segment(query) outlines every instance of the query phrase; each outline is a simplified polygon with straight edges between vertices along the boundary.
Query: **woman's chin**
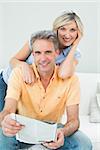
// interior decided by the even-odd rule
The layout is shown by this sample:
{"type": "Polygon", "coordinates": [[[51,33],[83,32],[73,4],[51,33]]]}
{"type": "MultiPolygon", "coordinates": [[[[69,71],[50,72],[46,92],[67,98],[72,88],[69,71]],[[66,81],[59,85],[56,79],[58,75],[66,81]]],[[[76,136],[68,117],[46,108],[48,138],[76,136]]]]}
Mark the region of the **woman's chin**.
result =
{"type": "Polygon", "coordinates": [[[68,47],[72,44],[71,43],[67,43],[63,45],[64,48],[68,47]]]}

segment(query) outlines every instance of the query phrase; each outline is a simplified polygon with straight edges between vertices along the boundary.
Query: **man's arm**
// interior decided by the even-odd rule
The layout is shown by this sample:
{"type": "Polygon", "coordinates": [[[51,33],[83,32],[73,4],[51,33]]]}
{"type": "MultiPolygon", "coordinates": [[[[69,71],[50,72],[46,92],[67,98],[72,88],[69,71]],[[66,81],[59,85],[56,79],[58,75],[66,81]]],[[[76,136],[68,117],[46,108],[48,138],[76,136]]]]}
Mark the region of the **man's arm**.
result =
{"type": "Polygon", "coordinates": [[[16,111],[17,105],[17,101],[16,100],[11,98],[7,98],[5,104],[5,106],[3,110],[0,114],[0,124],[2,128],[4,135],[11,137],[16,135],[17,132],[22,129],[23,126],[19,124],[19,123],[12,119],[11,119],[10,115],[11,113],[15,113],[16,111]]]}
{"type": "Polygon", "coordinates": [[[56,149],[62,146],[63,146],[64,142],[64,136],[68,136],[72,134],[78,129],[79,125],[79,120],[78,116],[79,112],[79,107],[76,103],[75,105],[69,106],[67,108],[67,119],[68,117],[67,122],[64,127],[65,128],[58,128],[57,131],[57,138],[54,142],[48,143],[44,143],[43,145],[51,149],[56,149]]]}
{"type": "Polygon", "coordinates": [[[1,124],[1,123],[5,116],[11,113],[15,113],[16,111],[17,105],[17,101],[11,98],[7,98],[5,101],[5,105],[3,110],[4,111],[0,112],[0,126],[1,124]]]}
{"type": "Polygon", "coordinates": [[[67,113],[67,122],[62,130],[64,135],[67,136],[68,136],[74,133],[79,127],[79,105],[78,104],[74,105],[68,106],[66,111],[67,113]]]}
{"type": "Polygon", "coordinates": [[[79,123],[80,125],[79,120],[79,110],[80,94],[80,85],[78,77],[74,75],[71,79],[72,79],[70,85],[70,89],[68,93],[67,94],[67,99],[66,108],[67,118],[67,122],[64,127],[63,130],[64,135],[67,136],[71,135],[72,134],[79,128],[79,123]]]}
{"type": "Polygon", "coordinates": [[[64,144],[64,136],[68,136],[74,133],[79,127],[79,106],[80,94],[80,90],[79,81],[77,77],[75,76],[73,76],[70,84],[70,88],[68,89],[70,89],[66,96],[67,98],[66,108],[67,118],[67,122],[64,127],[60,128],[57,129],[57,138],[54,142],[48,143],[46,143],[43,145],[51,149],[56,149],[60,147],[64,144]]]}

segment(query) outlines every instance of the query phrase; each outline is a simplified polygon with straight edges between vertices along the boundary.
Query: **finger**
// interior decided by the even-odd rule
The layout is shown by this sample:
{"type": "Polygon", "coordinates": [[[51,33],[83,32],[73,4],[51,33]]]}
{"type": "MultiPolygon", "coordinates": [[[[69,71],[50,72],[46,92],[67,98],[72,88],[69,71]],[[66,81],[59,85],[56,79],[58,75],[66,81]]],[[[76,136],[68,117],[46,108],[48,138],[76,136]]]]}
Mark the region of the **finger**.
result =
{"type": "Polygon", "coordinates": [[[32,84],[30,83],[34,82],[35,76],[33,71],[31,67],[30,69],[30,66],[28,64],[24,63],[21,67],[22,69],[23,81],[28,84],[32,84]]]}
{"type": "Polygon", "coordinates": [[[7,134],[17,135],[15,134],[19,132],[19,130],[12,130],[8,128],[2,128],[4,133],[7,134]]]}
{"type": "Polygon", "coordinates": [[[17,127],[17,128],[13,126],[9,126],[6,128],[7,127],[2,127],[3,132],[5,135],[9,135],[9,134],[13,136],[14,134],[15,136],[17,132],[18,133],[23,127],[24,126],[17,127]]]}
{"type": "Polygon", "coordinates": [[[6,125],[2,127],[7,128],[11,130],[20,130],[24,127],[20,125],[21,126],[14,126],[10,125],[6,125]]]}
{"type": "Polygon", "coordinates": [[[1,124],[3,128],[7,128],[13,130],[19,130],[23,128],[23,125],[20,124],[14,120],[10,118],[7,118],[10,116],[6,116],[8,117],[5,117],[1,124]]]}
{"type": "Polygon", "coordinates": [[[29,72],[25,72],[27,73],[24,73],[23,79],[25,83],[30,84],[32,83],[32,76],[29,72]]]}
{"type": "Polygon", "coordinates": [[[82,35],[83,34],[79,31],[81,30],[78,30],[78,38],[81,39],[82,35]]]}
{"type": "Polygon", "coordinates": [[[1,125],[6,127],[9,126],[14,126],[19,127],[21,125],[19,123],[12,119],[7,117],[5,117],[1,124],[3,124],[1,125]]]}
{"type": "Polygon", "coordinates": [[[35,75],[32,75],[32,77],[31,82],[34,83],[35,83],[35,75]]]}
{"type": "Polygon", "coordinates": [[[32,80],[32,76],[30,75],[29,74],[28,82],[30,85],[33,81],[32,80]]]}
{"type": "Polygon", "coordinates": [[[57,132],[57,137],[55,141],[54,142],[58,145],[56,146],[60,147],[64,145],[64,137],[63,133],[61,129],[60,128],[57,132]]]}
{"type": "Polygon", "coordinates": [[[30,69],[28,75],[28,83],[30,84],[35,82],[35,76],[32,70],[33,69],[30,69]]]}
{"type": "Polygon", "coordinates": [[[44,146],[50,149],[57,149],[58,147],[58,145],[56,143],[52,142],[50,143],[43,143],[44,146]]]}
{"type": "Polygon", "coordinates": [[[27,83],[28,83],[28,73],[27,68],[22,66],[22,77],[24,82],[27,83]]]}
{"type": "Polygon", "coordinates": [[[3,130],[3,134],[7,136],[11,136],[9,137],[14,136],[15,136],[17,132],[18,131],[14,132],[13,132],[9,130],[6,128],[4,129],[3,130]]]}
{"type": "Polygon", "coordinates": [[[23,81],[27,83],[28,82],[27,78],[26,73],[23,69],[22,71],[22,75],[23,81]]]}

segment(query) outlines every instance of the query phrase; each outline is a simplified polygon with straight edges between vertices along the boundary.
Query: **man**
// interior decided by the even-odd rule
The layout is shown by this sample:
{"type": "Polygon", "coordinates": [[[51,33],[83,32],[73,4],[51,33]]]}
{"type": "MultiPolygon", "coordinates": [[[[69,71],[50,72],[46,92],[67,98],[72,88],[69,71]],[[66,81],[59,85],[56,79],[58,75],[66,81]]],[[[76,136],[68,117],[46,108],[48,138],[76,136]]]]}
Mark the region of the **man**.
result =
{"type": "Polygon", "coordinates": [[[36,76],[36,81],[33,85],[29,85],[22,81],[22,73],[20,67],[13,70],[9,80],[8,88],[4,110],[1,112],[0,117],[3,134],[0,129],[0,149],[5,150],[13,150],[21,148],[26,148],[32,146],[29,144],[24,144],[15,140],[15,136],[17,132],[23,128],[23,126],[14,120],[10,119],[10,113],[17,113],[29,117],[44,121],[51,121],[59,123],[65,109],[67,114],[67,122],[64,126],[60,126],[57,130],[57,140],[53,142],[42,144],[46,147],[52,149],[67,150],[65,149],[72,150],[91,150],[91,143],[87,137],[83,134],[81,132],[77,131],[79,126],[79,102],[80,96],[79,83],[78,79],[75,75],[68,79],[62,80],[57,75],[58,68],[55,64],[56,50],[58,50],[58,41],[56,36],[53,32],[49,31],[40,31],[33,35],[31,40],[32,44],[34,59],[34,64],[31,66],[36,76]]]}

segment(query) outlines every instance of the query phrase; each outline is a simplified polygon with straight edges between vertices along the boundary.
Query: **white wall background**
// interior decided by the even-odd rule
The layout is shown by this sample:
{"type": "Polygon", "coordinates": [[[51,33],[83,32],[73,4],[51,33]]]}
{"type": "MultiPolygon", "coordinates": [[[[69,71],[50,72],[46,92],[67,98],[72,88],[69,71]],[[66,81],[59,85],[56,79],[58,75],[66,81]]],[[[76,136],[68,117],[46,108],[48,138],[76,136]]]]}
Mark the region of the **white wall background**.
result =
{"type": "Polygon", "coordinates": [[[85,32],[84,36],[79,45],[82,55],[82,57],[78,66],[77,67],[77,71],[80,72],[100,72],[100,59],[99,61],[100,55],[100,46],[99,42],[100,34],[100,28],[99,30],[100,24],[100,3],[95,1],[94,2],[90,1],[86,2],[82,2],[81,0],[80,1],[74,2],[66,2],[59,2],[8,2],[1,2],[0,5],[0,69],[7,66],[8,63],[11,56],[15,54],[23,45],[30,35],[32,33],[35,31],[45,29],[52,29],[52,24],[55,18],[56,17],[62,12],[66,10],[66,11],[70,11],[70,10],[74,11],[80,16],[82,21],[84,25],[85,32]]]}
{"type": "MultiPolygon", "coordinates": [[[[2,51],[3,49],[3,14],[2,16],[3,12],[2,14],[3,10],[2,3],[0,6],[0,62],[1,66],[3,63],[2,59],[3,55],[2,51]]],[[[0,66],[0,68],[1,68],[1,67],[0,66]]]]}

